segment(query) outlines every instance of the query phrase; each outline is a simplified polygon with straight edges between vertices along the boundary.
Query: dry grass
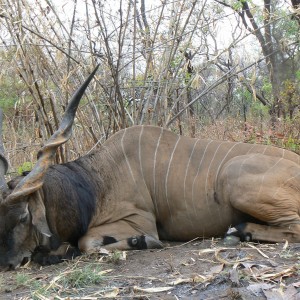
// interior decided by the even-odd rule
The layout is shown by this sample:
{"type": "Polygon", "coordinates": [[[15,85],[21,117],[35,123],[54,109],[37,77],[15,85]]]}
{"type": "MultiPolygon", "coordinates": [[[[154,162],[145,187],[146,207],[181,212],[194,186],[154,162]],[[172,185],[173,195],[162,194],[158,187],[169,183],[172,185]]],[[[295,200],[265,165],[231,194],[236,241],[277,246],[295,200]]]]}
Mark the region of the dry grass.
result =
{"type": "Polygon", "coordinates": [[[129,251],[126,256],[123,252],[117,265],[112,258],[116,253],[85,255],[72,261],[53,266],[40,267],[32,263],[27,264],[22,269],[1,274],[1,299],[18,299],[22,300],[37,299],[41,300],[50,299],[83,299],[90,300],[111,298],[116,299],[157,299],[156,297],[168,297],[172,299],[195,296],[199,298],[211,299],[206,295],[213,294],[217,297],[227,295],[234,293],[242,298],[244,294],[262,297],[258,299],[271,299],[280,292],[283,297],[292,291],[295,296],[300,285],[299,278],[300,267],[299,263],[300,255],[300,246],[296,244],[258,244],[246,243],[240,244],[236,247],[224,246],[221,240],[194,240],[188,243],[171,245],[162,250],[129,251]]]}

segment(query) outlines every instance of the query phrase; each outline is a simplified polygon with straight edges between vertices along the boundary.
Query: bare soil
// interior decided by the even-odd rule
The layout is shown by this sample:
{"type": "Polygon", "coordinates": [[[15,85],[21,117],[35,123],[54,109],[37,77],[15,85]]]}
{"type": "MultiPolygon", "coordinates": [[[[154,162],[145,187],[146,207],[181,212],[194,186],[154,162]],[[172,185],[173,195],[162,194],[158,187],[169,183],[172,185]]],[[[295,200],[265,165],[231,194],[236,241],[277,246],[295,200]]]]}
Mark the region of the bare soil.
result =
{"type": "Polygon", "coordinates": [[[32,262],[15,271],[10,271],[0,274],[0,299],[84,299],[88,300],[109,298],[114,299],[248,299],[300,299],[300,244],[264,244],[242,243],[237,246],[224,245],[223,240],[196,240],[185,244],[171,243],[165,243],[166,247],[161,250],[151,250],[120,252],[105,254],[84,255],[72,261],[64,262],[55,266],[40,267],[32,262]],[[99,278],[93,279],[94,275],[99,278]]]}

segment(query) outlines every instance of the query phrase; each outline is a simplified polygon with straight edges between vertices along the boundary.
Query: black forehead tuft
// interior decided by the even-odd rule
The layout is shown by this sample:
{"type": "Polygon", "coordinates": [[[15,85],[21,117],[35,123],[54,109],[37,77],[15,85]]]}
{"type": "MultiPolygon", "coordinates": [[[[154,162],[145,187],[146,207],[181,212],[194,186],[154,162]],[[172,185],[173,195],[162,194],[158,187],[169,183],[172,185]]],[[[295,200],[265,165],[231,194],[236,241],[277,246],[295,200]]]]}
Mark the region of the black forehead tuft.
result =
{"type": "Polygon", "coordinates": [[[5,204],[3,208],[8,220],[8,218],[12,218],[12,220],[17,219],[19,219],[20,215],[24,214],[27,204],[27,203],[22,201],[22,202],[11,204],[5,204]]]}

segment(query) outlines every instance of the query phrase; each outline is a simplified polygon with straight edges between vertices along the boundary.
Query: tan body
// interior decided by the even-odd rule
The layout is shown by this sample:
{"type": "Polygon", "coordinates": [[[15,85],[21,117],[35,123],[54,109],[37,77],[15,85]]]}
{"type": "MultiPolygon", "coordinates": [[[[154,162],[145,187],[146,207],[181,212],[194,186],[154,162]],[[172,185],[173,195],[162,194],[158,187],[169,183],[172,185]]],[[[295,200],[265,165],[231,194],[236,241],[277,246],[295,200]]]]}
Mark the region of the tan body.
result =
{"type": "MultiPolygon", "coordinates": [[[[82,250],[89,252],[101,246],[102,236],[106,235],[113,236],[120,242],[131,236],[143,234],[167,240],[185,241],[198,237],[223,236],[229,227],[247,222],[251,217],[267,224],[292,229],[299,226],[300,193],[298,189],[300,181],[299,155],[289,151],[271,146],[195,139],[179,136],[161,128],[148,126],[135,126],[117,133],[104,144],[102,149],[90,156],[84,157],[86,166],[101,165],[101,176],[107,189],[103,197],[99,197],[98,209],[89,226],[90,230],[80,241],[79,245],[82,250]]],[[[281,241],[291,237],[280,229],[281,235],[274,237],[269,233],[261,232],[258,239],[262,240],[281,241]]],[[[300,231],[291,240],[300,242],[300,231]]],[[[125,243],[118,243],[122,247],[127,248],[125,243]]],[[[117,245],[111,244],[112,249],[117,245]]]]}
{"type": "MultiPolygon", "coordinates": [[[[4,176],[8,167],[0,138],[0,269],[14,269],[21,265],[24,259],[30,258],[41,264],[53,264],[80,254],[78,247],[81,252],[93,252],[102,247],[110,249],[140,249],[162,247],[160,240],[186,241],[196,238],[223,236],[232,225],[238,230],[234,234],[245,240],[252,240],[279,242],[286,240],[300,243],[300,173],[299,156],[292,152],[270,146],[195,139],[180,136],[159,127],[147,126],[134,126],[118,132],[105,142],[101,148],[72,162],[50,166],[58,147],[69,139],[77,107],[84,92],[97,70],[97,66],[71,98],[58,128],[40,150],[37,162],[29,174],[6,183],[4,176]],[[75,247],[64,247],[67,242],[75,247]]],[[[2,117],[0,110],[0,134],[2,117]]]]}

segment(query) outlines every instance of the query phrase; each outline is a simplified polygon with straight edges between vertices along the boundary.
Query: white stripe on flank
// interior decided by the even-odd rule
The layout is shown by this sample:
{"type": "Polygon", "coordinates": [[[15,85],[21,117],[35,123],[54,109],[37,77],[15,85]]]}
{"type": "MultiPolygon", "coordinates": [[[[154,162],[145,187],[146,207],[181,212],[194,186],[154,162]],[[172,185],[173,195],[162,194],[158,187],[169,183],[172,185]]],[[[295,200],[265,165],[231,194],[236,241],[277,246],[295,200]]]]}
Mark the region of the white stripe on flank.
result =
{"type": "Polygon", "coordinates": [[[208,210],[211,216],[211,214],[212,214],[210,209],[209,204],[207,192],[208,179],[210,171],[211,166],[220,147],[225,143],[227,142],[222,142],[216,149],[216,150],[212,159],[207,170],[206,176],[205,187],[205,191],[206,203],[208,210]]]}
{"type": "MultiPolygon", "coordinates": [[[[276,190],[272,196],[272,198],[276,198],[275,197],[279,190],[291,180],[299,176],[300,176],[300,172],[296,175],[291,177],[283,182],[276,190]]],[[[300,190],[298,187],[297,189],[298,193],[300,190]]]]}
{"type": "MultiPolygon", "coordinates": [[[[187,205],[186,196],[186,182],[188,171],[191,161],[191,159],[192,157],[196,146],[199,141],[199,139],[197,139],[194,145],[190,156],[189,159],[186,170],[184,180],[184,200],[185,204],[186,212],[190,215],[187,205]]],[[[193,225],[191,216],[189,216],[189,220],[190,220],[192,227],[193,225]]]]}
{"type": "MultiPolygon", "coordinates": [[[[233,150],[234,147],[242,143],[240,142],[235,143],[230,149],[228,149],[227,153],[224,157],[220,163],[218,168],[216,172],[216,179],[217,179],[218,174],[220,169],[223,164],[224,161],[232,150],[233,150]]],[[[220,145],[221,146],[223,143],[220,145]]],[[[215,179],[215,183],[216,181],[215,179]]]]}
{"type": "Polygon", "coordinates": [[[127,129],[128,128],[124,129],[124,132],[121,139],[121,145],[123,153],[124,156],[129,169],[131,175],[134,183],[136,184],[136,180],[135,180],[133,172],[127,156],[124,148],[124,141],[123,143],[124,137],[127,129]]]}
{"type": "MultiPolygon", "coordinates": [[[[226,154],[223,158],[219,165],[218,169],[217,169],[214,183],[216,183],[219,172],[220,169],[223,164],[223,163],[229,154],[233,149],[236,146],[240,144],[241,144],[241,142],[237,142],[239,143],[235,143],[230,149],[229,148],[226,154]]],[[[222,218],[220,211],[219,206],[217,206],[219,216],[219,220],[220,224],[223,223],[221,222],[222,218]]],[[[216,190],[214,187],[214,191],[216,190]]],[[[220,145],[221,146],[223,143],[220,145]]],[[[207,193],[206,196],[207,198],[207,193]]],[[[207,201],[208,203],[208,198],[207,201]]]]}
{"type": "Polygon", "coordinates": [[[173,150],[170,158],[168,167],[165,181],[165,193],[168,207],[172,223],[173,223],[173,219],[169,203],[168,196],[168,191],[167,187],[168,179],[170,168],[173,158],[176,148],[180,139],[180,136],[178,136],[176,143],[173,150]]]}
{"type": "Polygon", "coordinates": [[[156,173],[156,167],[157,153],[160,143],[161,138],[163,133],[163,128],[161,128],[160,136],[159,136],[156,147],[154,155],[154,159],[153,176],[153,182],[154,200],[155,207],[157,216],[158,216],[158,208],[156,198],[156,176],[155,171],[156,173]]]}
{"type": "Polygon", "coordinates": [[[200,172],[200,168],[202,164],[204,158],[208,147],[213,141],[212,140],[207,143],[209,144],[207,144],[201,159],[200,161],[196,175],[193,181],[192,190],[192,200],[194,211],[195,212],[197,213],[196,206],[195,208],[194,195],[194,187],[196,180],[196,179],[198,176],[200,172]]]}
{"type": "Polygon", "coordinates": [[[257,144],[253,144],[253,146],[248,150],[246,154],[250,154],[253,153],[253,154],[257,153],[264,154],[268,147],[269,146],[265,146],[263,151],[261,152],[251,152],[255,146],[259,146],[259,147],[263,145],[257,144]]]}
{"type": "Polygon", "coordinates": [[[144,128],[144,125],[143,127],[142,125],[141,130],[139,137],[139,156],[140,168],[142,177],[145,184],[146,185],[144,176],[142,163],[141,152],[141,140],[144,128]]]}
{"type": "Polygon", "coordinates": [[[265,148],[263,152],[261,153],[264,155],[268,147],[269,146],[265,146],[265,148]]]}
{"type": "Polygon", "coordinates": [[[255,143],[247,152],[246,154],[252,153],[251,152],[254,147],[255,147],[255,143]]]}
{"type": "MultiPolygon", "coordinates": [[[[144,125],[143,127],[142,125],[141,130],[139,137],[139,151],[138,151],[140,166],[140,170],[142,178],[142,179],[147,190],[148,190],[144,175],[142,163],[141,146],[141,142],[142,136],[144,129],[144,125]]],[[[143,194],[141,194],[141,196],[143,199],[143,201],[145,205],[145,207],[149,207],[148,206],[146,202],[146,199],[145,199],[143,194]]],[[[142,188],[141,190],[143,190],[142,188]]]]}
{"type": "MultiPolygon", "coordinates": [[[[239,172],[237,185],[239,186],[240,179],[241,175],[241,171],[245,163],[248,159],[252,158],[252,155],[247,156],[245,159],[244,159],[240,165],[239,172]]],[[[256,153],[252,154],[255,155],[255,154],[256,153]]]]}

